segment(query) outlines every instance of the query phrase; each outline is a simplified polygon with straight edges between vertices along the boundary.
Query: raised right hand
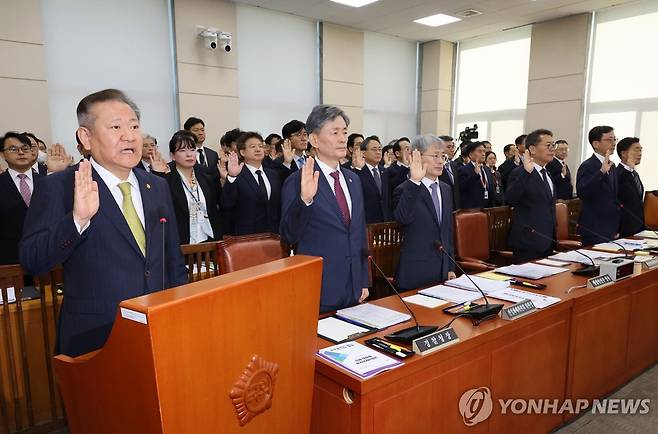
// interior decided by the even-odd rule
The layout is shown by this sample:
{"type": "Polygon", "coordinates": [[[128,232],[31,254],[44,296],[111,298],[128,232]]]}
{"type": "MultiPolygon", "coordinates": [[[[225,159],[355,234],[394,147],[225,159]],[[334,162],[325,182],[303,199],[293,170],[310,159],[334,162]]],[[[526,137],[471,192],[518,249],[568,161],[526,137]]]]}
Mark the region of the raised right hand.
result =
{"type": "Polygon", "coordinates": [[[355,146],[352,155],[352,164],[351,162],[352,167],[356,168],[357,169],[361,169],[366,165],[362,150],[361,149],[355,146]]]}
{"type": "Polygon", "coordinates": [[[294,155],[292,149],[291,142],[289,139],[285,139],[283,145],[282,144],[283,156],[283,160],[284,164],[289,165],[292,163],[294,155]]]}
{"type": "Polygon", "coordinates": [[[314,158],[309,156],[301,170],[301,199],[307,204],[311,202],[316,194],[317,193],[320,171],[314,172],[314,158]]]}
{"type": "Polygon", "coordinates": [[[422,160],[422,156],[418,150],[414,150],[411,154],[411,160],[409,166],[409,175],[411,180],[416,182],[420,182],[426,174],[426,168],[423,164],[422,160]]]}
{"type": "Polygon", "coordinates": [[[234,152],[230,152],[228,159],[228,175],[233,177],[237,177],[240,173],[245,163],[239,163],[238,155],[234,152]]]}
{"type": "Polygon", "coordinates": [[[90,162],[85,159],[79,164],[79,168],[75,173],[74,200],[73,209],[73,218],[80,228],[84,228],[91,219],[97,212],[99,208],[99,195],[97,182],[92,180],[92,167],[90,162]]]}
{"type": "Polygon", "coordinates": [[[524,158],[523,163],[524,168],[528,173],[532,173],[534,169],[534,160],[530,155],[530,154],[529,150],[526,150],[524,154],[524,158]]]}
{"type": "Polygon", "coordinates": [[[607,174],[612,166],[613,164],[610,160],[610,150],[606,151],[605,158],[600,169],[603,174],[607,174]]]}

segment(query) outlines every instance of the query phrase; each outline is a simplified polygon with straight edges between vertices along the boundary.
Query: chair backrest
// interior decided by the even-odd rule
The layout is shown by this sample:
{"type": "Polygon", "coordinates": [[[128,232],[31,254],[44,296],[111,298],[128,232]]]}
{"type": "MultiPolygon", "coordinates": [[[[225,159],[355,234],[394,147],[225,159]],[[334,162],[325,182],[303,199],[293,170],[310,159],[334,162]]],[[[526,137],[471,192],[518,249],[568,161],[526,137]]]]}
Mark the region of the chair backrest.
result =
{"type": "Polygon", "coordinates": [[[455,213],[454,218],[454,222],[455,256],[462,258],[467,257],[486,261],[490,258],[489,231],[489,218],[485,212],[460,211],[455,213]]]}
{"type": "Polygon", "coordinates": [[[286,247],[281,241],[279,235],[271,233],[262,233],[231,237],[225,237],[223,243],[219,245],[219,257],[220,273],[223,274],[266,263],[289,256],[286,247]]]}
{"type": "Polygon", "coordinates": [[[647,191],[645,195],[644,204],[644,209],[645,225],[649,228],[653,230],[658,230],[658,189],[653,191],[647,191]]]}
{"type": "Polygon", "coordinates": [[[483,211],[488,215],[489,230],[490,250],[505,251],[509,250],[507,243],[507,238],[511,223],[511,219],[512,209],[507,206],[498,206],[500,207],[485,208],[483,211]]]}
{"type": "Polygon", "coordinates": [[[220,272],[218,262],[218,246],[222,241],[205,243],[181,245],[181,250],[184,257],[185,264],[188,271],[188,281],[189,283],[213,277],[218,276],[220,272]]]}
{"type": "Polygon", "coordinates": [[[568,200],[564,201],[568,209],[568,231],[569,235],[573,235],[577,234],[576,228],[579,217],[581,210],[581,200],[578,198],[568,200]]]}
{"type": "Polygon", "coordinates": [[[556,202],[556,217],[557,223],[556,234],[557,240],[569,240],[569,221],[568,208],[566,203],[560,202],[556,202]]]}
{"type": "MultiPolygon", "coordinates": [[[[367,224],[368,240],[368,250],[374,261],[380,266],[386,277],[392,279],[395,274],[399,262],[401,246],[403,238],[401,226],[398,222],[393,221],[389,222],[367,224]]],[[[393,294],[389,286],[381,275],[372,267],[370,268],[372,289],[369,299],[375,299],[384,297],[393,294]]]]}

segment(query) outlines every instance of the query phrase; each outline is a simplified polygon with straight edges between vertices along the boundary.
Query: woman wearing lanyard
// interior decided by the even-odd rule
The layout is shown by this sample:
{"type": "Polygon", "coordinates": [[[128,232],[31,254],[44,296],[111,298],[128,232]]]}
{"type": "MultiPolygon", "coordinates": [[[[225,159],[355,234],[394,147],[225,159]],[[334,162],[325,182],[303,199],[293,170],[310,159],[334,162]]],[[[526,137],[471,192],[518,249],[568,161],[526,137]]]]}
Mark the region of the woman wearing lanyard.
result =
{"type": "Polygon", "coordinates": [[[492,151],[486,151],[485,156],[485,165],[490,169],[493,179],[495,187],[494,200],[494,206],[500,206],[504,205],[504,200],[502,184],[502,178],[500,173],[497,169],[496,165],[497,161],[497,155],[492,151]]]}
{"type": "Polygon", "coordinates": [[[171,172],[165,176],[169,184],[174,207],[180,240],[181,244],[193,244],[222,239],[222,234],[220,225],[219,202],[221,195],[221,187],[219,181],[205,175],[197,163],[196,139],[192,132],[182,130],[175,133],[170,140],[169,145],[173,166],[171,172]]]}

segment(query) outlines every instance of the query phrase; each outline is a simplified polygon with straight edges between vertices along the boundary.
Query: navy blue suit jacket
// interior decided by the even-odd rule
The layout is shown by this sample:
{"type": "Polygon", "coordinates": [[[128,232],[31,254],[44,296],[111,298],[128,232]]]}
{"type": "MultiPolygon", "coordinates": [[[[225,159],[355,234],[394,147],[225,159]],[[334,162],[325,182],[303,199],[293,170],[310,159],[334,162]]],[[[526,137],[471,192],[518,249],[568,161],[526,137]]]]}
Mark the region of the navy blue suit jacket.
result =
{"type": "Polygon", "coordinates": [[[263,168],[264,174],[270,183],[271,191],[269,199],[263,194],[255,178],[247,167],[243,166],[241,171],[233,182],[226,181],[222,190],[222,207],[232,213],[234,217],[233,235],[240,235],[265,232],[279,233],[281,200],[281,177],[274,169],[263,168]]]}
{"type": "Polygon", "coordinates": [[[396,162],[384,170],[382,177],[383,193],[382,201],[385,214],[385,221],[393,220],[393,192],[398,186],[408,179],[409,168],[401,165],[396,162]]]}
{"type": "MultiPolygon", "coordinates": [[[[28,208],[10,174],[8,170],[0,174],[0,265],[19,264],[19,244],[23,231],[24,223],[28,208]]],[[[32,170],[33,190],[32,196],[39,187],[40,182],[45,179],[32,170]]]]}
{"type": "Polygon", "coordinates": [[[458,166],[455,161],[447,161],[445,166],[450,166],[454,179],[451,179],[450,175],[448,171],[447,167],[444,167],[443,171],[439,178],[442,181],[447,184],[451,187],[452,195],[452,199],[453,209],[456,210],[461,208],[460,192],[459,187],[459,167],[462,167],[464,165],[458,166]]]}
{"type": "Polygon", "coordinates": [[[492,173],[488,167],[482,165],[481,168],[486,174],[488,191],[488,199],[484,199],[484,188],[480,176],[475,171],[474,164],[468,163],[459,168],[459,183],[461,208],[466,209],[493,207],[495,203],[495,184],[492,173]]]}
{"type": "MultiPolygon", "coordinates": [[[[282,238],[288,243],[297,244],[297,253],[322,257],[323,261],[321,303],[321,311],[328,311],[355,305],[361,295],[362,288],[369,287],[367,239],[362,187],[358,176],[349,170],[340,168],[346,179],[352,204],[351,224],[347,228],[344,223],[333,191],[324,175],[320,173],[317,192],[311,205],[307,206],[301,199],[301,171],[297,171],[287,178],[283,185],[282,196],[282,215],[280,229],[282,238]]],[[[316,165],[315,171],[321,171],[316,165]]]]}
{"type": "Polygon", "coordinates": [[[545,166],[550,175],[555,187],[556,199],[567,200],[572,199],[573,195],[573,187],[570,169],[567,165],[567,172],[564,178],[562,176],[562,164],[555,158],[545,166]]]}
{"type": "Polygon", "coordinates": [[[441,225],[439,223],[430,193],[423,184],[417,186],[412,180],[407,180],[395,189],[393,199],[395,206],[394,214],[395,220],[402,225],[403,235],[399,264],[396,276],[396,282],[399,288],[406,290],[424,287],[438,283],[447,279],[447,273],[455,268],[452,263],[435,245],[435,241],[441,243],[446,253],[454,258],[453,235],[452,195],[450,187],[441,181],[439,183],[441,198],[441,225]]]}
{"type": "MultiPolygon", "coordinates": [[[[361,169],[352,169],[360,178],[363,191],[364,202],[366,221],[367,224],[374,223],[379,223],[385,221],[384,203],[383,201],[382,194],[376,184],[373,175],[367,166],[365,166],[361,169]]],[[[379,172],[382,183],[382,190],[386,190],[383,177],[384,170],[376,167],[379,172]]]]}
{"type": "Polygon", "coordinates": [[[616,173],[618,177],[618,200],[621,205],[620,236],[624,237],[633,235],[645,229],[644,218],[643,195],[638,189],[635,183],[632,173],[621,165],[616,167],[616,173]]]}
{"type": "Polygon", "coordinates": [[[579,166],[577,173],[577,193],[581,200],[581,210],[579,221],[578,231],[581,236],[584,245],[606,242],[616,238],[619,232],[621,211],[617,202],[617,176],[614,166],[605,175],[600,171],[602,164],[596,156],[593,155],[579,166]]]}
{"type": "Polygon", "coordinates": [[[511,172],[505,197],[508,204],[513,207],[511,225],[508,237],[508,243],[512,250],[539,253],[544,253],[553,248],[553,241],[556,236],[556,219],[555,194],[550,194],[547,189],[540,173],[535,170],[529,174],[523,166],[519,166],[511,172]]]}
{"type": "Polygon", "coordinates": [[[64,297],[57,333],[56,352],[76,356],[102,347],[110,332],[120,301],[163,289],[163,265],[165,270],[164,288],[186,284],[187,278],[177,234],[175,217],[167,184],[163,179],[140,170],[133,171],[139,182],[145,219],[146,258],[141,252],[120,209],[110,191],[94,169],[92,177],[98,184],[100,206],[86,230],[79,234],[72,217],[75,166],[65,171],[48,176],[35,191],[27,214],[20,252],[21,263],[28,272],[36,275],[46,273],[60,263],[64,269],[64,297]],[[164,239],[159,221],[162,216],[167,219],[164,239]]]}
{"type": "Polygon", "coordinates": [[[498,168],[498,172],[500,173],[503,190],[504,193],[507,189],[508,183],[508,179],[510,175],[513,170],[522,164],[516,165],[514,161],[514,157],[505,160],[498,168]]]}

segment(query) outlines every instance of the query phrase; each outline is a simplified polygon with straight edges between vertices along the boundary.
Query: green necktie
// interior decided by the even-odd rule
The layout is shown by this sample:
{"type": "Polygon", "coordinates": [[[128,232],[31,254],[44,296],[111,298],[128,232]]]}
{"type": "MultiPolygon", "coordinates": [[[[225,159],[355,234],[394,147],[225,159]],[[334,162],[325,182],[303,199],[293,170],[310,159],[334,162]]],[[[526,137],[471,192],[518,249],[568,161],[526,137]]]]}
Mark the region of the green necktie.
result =
{"type": "Polygon", "coordinates": [[[122,182],[118,185],[123,195],[123,203],[122,210],[127,223],[143,255],[145,256],[146,242],[144,229],[133,204],[131,193],[131,183],[127,182],[122,182]]]}

